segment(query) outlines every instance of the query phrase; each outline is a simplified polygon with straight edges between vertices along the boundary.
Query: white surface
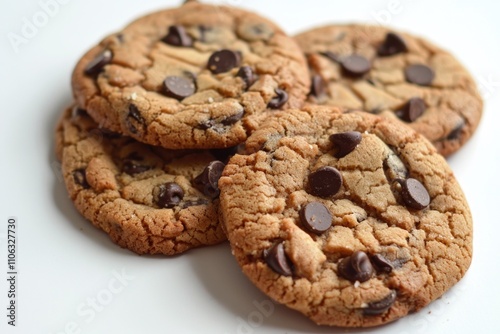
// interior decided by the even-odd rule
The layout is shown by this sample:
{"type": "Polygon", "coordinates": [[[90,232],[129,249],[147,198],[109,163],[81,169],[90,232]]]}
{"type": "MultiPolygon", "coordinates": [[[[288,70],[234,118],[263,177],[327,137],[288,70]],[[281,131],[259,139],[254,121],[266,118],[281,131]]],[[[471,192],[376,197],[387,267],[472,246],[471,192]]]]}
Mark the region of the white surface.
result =
{"type": "Polygon", "coordinates": [[[53,128],[62,109],[71,102],[70,75],[74,65],[83,52],[105,35],[119,29],[133,18],[153,10],[175,5],[181,1],[91,0],[58,0],[65,3],[15,53],[7,37],[9,32],[20,34],[24,18],[30,20],[42,10],[37,0],[4,1],[0,16],[1,115],[0,122],[0,333],[345,333],[388,333],[393,334],[428,333],[499,333],[500,289],[500,268],[497,257],[500,234],[499,207],[500,133],[500,19],[500,3],[490,0],[462,1],[408,0],[324,1],[314,0],[304,1],[220,0],[214,2],[240,5],[272,18],[291,34],[320,23],[360,21],[374,23],[381,22],[422,35],[450,50],[467,66],[482,85],[486,106],[480,129],[470,142],[449,160],[468,198],[474,217],[474,256],[472,265],[465,278],[442,298],[418,313],[378,329],[346,331],[342,329],[319,328],[299,314],[277,305],[271,309],[267,298],[244,277],[231,254],[228,244],[191,251],[184,255],[173,257],[140,257],[111,243],[108,237],[80,217],[69,200],[58,174],[53,149],[53,128]],[[9,215],[18,217],[18,312],[17,327],[7,326],[6,226],[9,215]],[[115,278],[122,272],[127,276],[120,281],[115,278]],[[92,310],[92,299],[99,303],[92,310]]]}

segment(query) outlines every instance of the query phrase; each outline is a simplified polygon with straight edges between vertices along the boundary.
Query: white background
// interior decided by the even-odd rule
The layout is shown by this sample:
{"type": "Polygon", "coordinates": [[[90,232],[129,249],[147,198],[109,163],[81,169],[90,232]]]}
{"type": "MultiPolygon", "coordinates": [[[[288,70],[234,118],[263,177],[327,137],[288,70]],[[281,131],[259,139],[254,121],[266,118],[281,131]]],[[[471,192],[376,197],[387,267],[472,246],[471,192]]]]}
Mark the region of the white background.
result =
{"type": "Polygon", "coordinates": [[[231,254],[227,243],[210,248],[198,249],[176,257],[138,256],[111,243],[108,237],[79,216],[68,198],[59,175],[53,151],[53,128],[62,109],[71,102],[70,73],[81,54],[107,34],[118,30],[132,19],[153,10],[176,5],[181,1],[157,0],[64,0],[52,17],[15,52],[7,37],[9,33],[21,34],[24,20],[32,21],[42,10],[38,0],[1,1],[0,18],[0,333],[345,333],[387,333],[394,334],[427,333],[500,333],[500,269],[498,257],[500,232],[499,206],[500,133],[500,2],[491,0],[460,1],[426,0],[307,1],[219,0],[217,4],[233,4],[254,10],[273,19],[291,34],[322,23],[356,21],[386,24],[421,35],[451,51],[468,67],[479,83],[485,99],[484,117],[477,133],[469,143],[449,161],[468,198],[474,217],[474,256],[472,265],[465,278],[442,298],[418,313],[381,328],[365,330],[352,330],[318,327],[299,314],[277,305],[271,308],[267,297],[254,288],[241,272],[231,254]],[[8,216],[18,217],[18,312],[17,327],[7,326],[6,229],[8,216]],[[93,299],[97,300],[96,311],[91,305],[93,299]]]}

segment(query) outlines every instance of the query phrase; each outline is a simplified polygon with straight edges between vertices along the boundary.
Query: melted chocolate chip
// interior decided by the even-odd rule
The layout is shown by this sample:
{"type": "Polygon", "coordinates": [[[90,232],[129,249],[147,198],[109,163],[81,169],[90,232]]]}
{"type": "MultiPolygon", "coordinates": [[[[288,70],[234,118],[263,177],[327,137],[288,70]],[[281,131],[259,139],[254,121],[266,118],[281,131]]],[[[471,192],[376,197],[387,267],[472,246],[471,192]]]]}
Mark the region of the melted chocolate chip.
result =
{"type": "Polygon", "coordinates": [[[169,27],[168,34],[161,40],[165,43],[173,46],[186,47],[190,47],[193,45],[193,41],[191,37],[187,34],[185,29],[183,26],[175,25],[169,27]]]}
{"type": "Polygon", "coordinates": [[[308,179],[309,183],[310,194],[321,197],[328,197],[334,195],[339,191],[341,187],[343,182],[342,177],[339,171],[333,167],[326,166],[320,168],[314,172],[310,174],[308,179]]]}
{"type": "Polygon", "coordinates": [[[374,273],[374,269],[366,253],[361,251],[355,251],[352,255],[341,260],[338,265],[338,274],[343,277],[353,282],[357,281],[364,282],[368,280],[372,277],[374,273]]]}
{"type": "Polygon", "coordinates": [[[153,167],[142,164],[140,164],[137,160],[131,159],[125,159],[123,165],[123,172],[124,172],[130,175],[134,175],[142,173],[151,169],[153,167]]]}
{"type": "Polygon", "coordinates": [[[244,110],[240,110],[235,114],[226,118],[221,121],[221,124],[226,125],[231,125],[241,120],[244,114],[244,110]]]}
{"type": "Polygon", "coordinates": [[[238,152],[238,146],[233,146],[235,147],[231,147],[223,149],[214,149],[210,150],[211,154],[218,160],[222,161],[223,163],[227,163],[228,160],[234,155],[238,152]]]}
{"type": "Polygon", "coordinates": [[[106,49],[96,56],[93,60],[88,63],[85,69],[85,74],[90,75],[95,75],[100,73],[107,64],[111,63],[111,62],[113,58],[113,54],[110,49],[106,49]]]}
{"type": "Polygon", "coordinates": [[[379,56],[391,56],[400,53],[407,52],[408,50],[407,46],[404,40],[401,36],[391,32],[387,33],[387,34],[383,44],[381,44],[377,51],[379,56]]]}
{"type": "Polygon", "coordinates": [[[200,35],[199,40],[202,42],[207,42],[207,32],[208,32],[213,29],[212,28],[204,25],[201,25],[198,27],[200,35]]]}
{"type": "Polygon", "coordinates": [[[120,33],[116,34],[116,37],[119,43],[122,44],[125,42],[125,37],[123,33],[120,33]]]}
{"type": "Polygon", "coordinates": [[[396,114],[398,117],[407,122],[413,122],[417,119],[424,113],[426,109],[426,105],[424,100],[418,97],[415,97],[408,100],[408,101],[396,114]]]}
{"type": "Polygon", "coordinates": [[[332,216],[330,212],[326,206],[321,203],[317,202],[312,202],[307,204],[303,207],[299,213],[300,219],[302,224],[308,231],[313,233],[320,234],[328,230],[332,224],[332,216]]]}
{"type": "Polygon", "coordinates": [[[404,179],[408,178],[408,171],[404,163],[394,151],[390,150],[386,158],[383,163],[384,171],[388,180],[393,181],[404,179]]]}
{"type": "Polygon", "coordinates": [[[206,120],[200,121],[197,127],[198,128],[202,130],[205,130],[212,129],[219,132],[225,131],[223,126],[228,126],[234,124],[240,120],[244,115],[244,110],[240,110],[235,114],[227,117],[223,119],[213,119],[211,118],[206,120]]]}
{"type": "Polygon", "coordinates": [[[205,199],[198,199],[196,200],[184,201],[181,206],[183,209],[194,206],[204,205],[208,205],[209,203],[209,201],[205,199]]]}
{"type": "Polygon", "coordinates": [[[208,68],[213,74],[217,74],[227,72],[234,68],[239,66],[241,61],[241,54],[237,52],[228,49],[224,49],[219,51],[214,52],[210,57],[208,61],[208,68]]]}
{"type": "Polygon", "coordinates": [[[401,181],[400,182],[402,189],[401,194],[404,202],[406,206],[417,210],[421,210],[427,207],[430,203],[430,198],[429,194],[423,184],[417,180],[412,178],[401,181]]]}
{"type": "Polygon", "coordinates": [[[129,130],[132,134],[137,134],[142,131],[144,130],[145,125],[145,121],[143,117],[142,117],[138,108],[133,104],[132,103],[129,107],[129,112],[126,119],[126,124],[129,130]]]}
{"type": "Polygon", "coordinates": [[[326,94],[327,91],[326,84],[325,80],[319,75],[314,75],[312,78],[311,83],[312,81],[310,95],[314,96],[318,98],[326,94]]]}
{"type": "Polygon", "coordinates": [[[264,23],[260,23],[250,26],[250,28],[246,30],[244,34],[247,39],[251,41],[260,40],[258,39],[265,40],[266,40],[270,38],[274,35],[274,31],[271,27],[264,23]]]}
{"type": "Polygon", "coordinates": [[[237,73],[236,76],[241,78],[245,84],[245,88],[246,90],[254,83],[256,78],[252,69],[250,66],[242,66],[237,73]]]}
{"type": "Polygon", "coordinates": [[[370,71],[371,67],[370,61],[361,55],[353,54],[344,59],[342,63],[342,68],[345,76],[358,77],[363,75],[370,71]]]}
{"type": "Polygon", "coordinates": [[[83,116],[88,116],[88,114],[86,110],[81,108],[77,106],[74,106],[72,109],[72,113],[71,117],[74,119],[83,116]]]}
{"type": "Polygon", "coordinates": [[[153,195],[156,201],[156,204],[161,208],[172,208],[179,204],[181,200],[182,200],[184,196],[184,192],[182,188],[176,183],[172,182],[167,182],[169,183],[162,184],[156,187],[154,191],[153,195]]]}
{"type": "Polygon", "coordinates": [[[338,151],[333,155],[339,159],[346,156],[354,150],[360,143],[362,139],[361,133],[356,131],[347,131],[349,132],[338,133],[331,135],[329,139],[334,144],[338,151]]]}
{"type": "Polygon", "coordinates": [[[109,139],[113,139],[120,138],[121,136],[119,133],[112,131],[106,128],[102,128],[102,127],[98,129],[101,132],[102,136],[109,139]]]}
{"type": "Polygon", "coordinates": [[[459,139],[463,129],[465,125],[465,121],[462,120],[459,124],[455,126],[453,130],[447,135],[446,139],[449,140],[455,140],[459,139]]]}
{"type": "Polygon", "coordinates": [[[383,256],[379,254],[374,254],[376,255],[371,256],[371,260],[373,265],[374,265],[378,272],[387,273],[391,273],[394,268],[390,261],[388,260],[383,256]]]}
{"type": "Polygon", "coordinates": [[[405,70],[405,77],[408,82],[423,86],[427,86],[431,84],[435,76],[434,71],[429,67],[425,65],[421,64],[416,64],[408,66],[405,70]]]}
{"type": "Polygon", "coordinates": [[[277,244],[269,249],[264,251],[264,258],[266,263],[276,272],[281,275],[286,276],[292,276],[292,265],[289,260],[285,253],[284,248],[284,243],[282,242],[277,244]]]}
{"type": "Polygon", "coordinates": [[[225,164],[220,161],[211,161],[201,174],[196,177],[193,181],[195,188],[202,192],[206,196],[213,199],[218,197],[220,193],[218,182],[222,174],[225,164]]]}
{"type": "Polygon", "coordinates": [[[81,168],[74,171],[73,172],[73,178],[75,183],[81,186],[85,189],[91,188],[86,179],[85,168],[81,168]]]}
{"type": "Polygon", "coordinates": [[[339,56],[336,54],[330,51],[323,51],[325,52],[321,52],[320,54],[328,58],[334,62],[339,63],[341,63],[342,62],[339,56]]]}
{"type": "Polygon", "coordinates": [[[216,125],[216,121],[213,119],[207,119],[209,120],[204,120],[199,123],[197,127],[198,128],[202,130],[207,130],[214,127],[216,125]]]}
{"type": "Polygon", "coordinates": [[[194,94],[196,90],[196,88],[193,80],[187,78],[176,76],[168,76],[163,83],[163,91],[166,96],[174,98],[178,100],[181,100],[194,94]]]}
{"type": "Polygon", "coordinates": [[[274,97],[273,97],[268,104],[268,107],[272,109],[277,109],[283,106],[288,100],[288,93],[280,88],[276,88],[274,92],[278,95],[274,97]]]}
{"type": "Polygon", "coordinates": [[[368,307],[363,309],[363,314],[366,315],[379,315],[385,312],[392,306],[396,299],[397,295],[396,291],[395,290],[391,290],[391,292],[385,297],[381,300],[373,302],[368,303],[368,307]]]}

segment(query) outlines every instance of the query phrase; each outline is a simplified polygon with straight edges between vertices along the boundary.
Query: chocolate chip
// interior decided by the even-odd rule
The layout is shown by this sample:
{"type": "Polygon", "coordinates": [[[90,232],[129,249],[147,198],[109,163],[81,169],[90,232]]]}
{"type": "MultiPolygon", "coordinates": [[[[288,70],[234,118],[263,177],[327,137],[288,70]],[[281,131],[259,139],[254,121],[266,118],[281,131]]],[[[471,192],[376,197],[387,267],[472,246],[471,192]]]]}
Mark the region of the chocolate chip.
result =
{"type": "Polygon", "coordinates": [[[197,127],[198,128],[202,130],[207,130],[214,127],[216,125],[216,121],[213,119],[210,119],[201,121],[200,122],[197,127]]]}
{"type": "Polygon", "coordinates": [[[244,110],[242,109],[235,114],[231,116],[227,117],[221,121],[221,124],[226,125],[231,125],[241,120],[244,114],[244,110]]]}
{"type": "Polygon", "coordinates": [[[125,37],[123,33],[120,33],[116,34],[116,37],[119,43],[122,44],[125,42],[125,37]]]}
{"type": "Polygon", "coordinates": [[[213,29],[212,28],[204,25],[201,25],[198,27],[200,34],[199,40],[202,42],[207,42],[207,32],[208,32],[213,29]]]}
{"type": "Polygon", "coordinates": [[[93,60],[88,63],[85,69],[85,74],[90,75],[95,75],[101,72],[105,66],[111,62],[113,58],[113,54],[110,49],[106,49],[96,56],[93,60]]]}
{"type": "Polygon", "coordinates": [[[174,98],[178,100],[181,100],[194,94],[196,90],[195,84],[194,84],[193,80],[187,78],[176,76],[168,76],[163,83],[163,91],[166,96],[174,98]]]}
{"type": "Polygon", "coordinates": [[[179,204],[181,200],[182,200],[184,196],[184,192],[182,188],[176,183],[172,182],[169,182],[155,187],[153,195],[157,204],[161,208],[172,208],[179,204]]]}
{"type": "Polygon", "coordinates": [[[426,109],[426,105],[424,100],[418,97],[410,98],[407,103],[402,107],[402,109],[396,112],[396,115],[403,120],[407,122],[413,122],[417,119],[424,113],[426,109]]]}
{"type": "Polygon", "coordinates": [[[268,107],[273,109],[277,109],[283,106],[288,100],[288,93],[280,88],[276,88],[274,92],[278,95],[274,97],[273,97],[268,104],[268,107]]]}
{"type": "Polygon", "coordinates": [[[408,50],[407,46],[404,40],[401,36],[396,34],[392,32],[387,33],[387,34],[383,44],[381,44],[377,51],[379,56],[391,56],[400,53],[407,52],[408,50]]]}
{"type": "Polygon", "coordinates": [[[342,62],[340,56],[330,51],[326,51],[319,53],[324,56],[337,63],[341,63],[342,62]]]}
{"type": "Polygon", "coordinates": [[[204,194],[206,196],[213,199],[218,197],[220,192],[218,186],[218,182],[222,174],[225,164],[220,161],[212,161],[205,168],[201,174],[196,177],[193,181],[194,187],[204,194]]]}
{"type": "Polygon", "coordinates": [[[402,179],[406,179],[408,176],[408,171],[404,163],[394,151],[389,150],[388,154],[383,164],[384,170],[387,178],[390,182],[402,179]]]}
{"type": "Polygon", "coordinates": [[[251,45],[252,42],[269,40],[275,33],[275,29],[271,26],[263,22],[257,23],[253,23],[247,20],[246,22],[239,22],[237,32],[239,38],[246,41],[250,42],[251,45]]]}
{"type": "Polygon", "coordinates": [[[368,303],[368,307],[363,309],[363,314],[366,315],[379,315],[385,312],[392,306],[396,299],[397,295],[396,291],[395,290],[391,290],[391,292],[385,297],[381,300],[373,302],[368,303]]]}
{"type": "Polygon", "coordinates": [[[310,194],[321,197],[328,197],[334,195],[339,191],[341,187],[343,182],[342,177],[339,171],[333,167],[326,166],[320,168],[314,172],[310,174],[308,180],[309,182],[310,194]]]}
{"type": "Polygon", "coordinates": [[[213,74],[217,74],[227,72],[234,68],[239,66],[241,61],[241,54],[237,52],[228,49],[224,49],[219,51],[214,52],[210,57],[208,61],[208,68],[213,74]]]}
{"type": "Polygon", "coordinates": [[[327,90],[326,87],[326,83],[324,79],[319,75],[314,75],[312,78],[311,83],[312,81],[310,95],[314,96],[318,98],[326,94],[327,90]]]}
{"type": "Polygon", "coordinates": [[[74,171],[73,172],[73,176],[74,182],[86,189],[90,188],[90,186],[87,181],[86,179],[85,168],[81,168],[74,171]]]}
{"type": "Polygon", "coordinates": [[[187,34],[185,29],[183,26],[175,25],[169,27],[168,34],[161,40],[165,43],[174,46],[186,47],[190,47],[193,45],[193,41],[191,37],[187,34]]]}
{"type": "Polygon", "coordinates": [[[427,86],[431,84],[435,76],[434,71],[429,67],[425,65],[421,64],[416,64],[408,66],[405,70],[405,77],[408,82],[423,86],[427,86]]]}
{"type": "Polygon", "coordinates": [[[292,265],[289,260],[285,253],[284,248],[284,242],[280,242],[282,243],[277,244],[269,249],[264,251],[264,258],[266,263],[276,272],[281,275],[286,276],[292,276],[292,265]]]}
{"type": "Polygon", "coordinates": [[[371,260],[373,265],[374,265],[378,272],[389,273],[394,269],[393,265],[383,256],[379,254],[374,254],[376,255],[371,256],[371,260]]]}
{"type": "Polygon", "coordinates": [[[103,137],[107,138],[108,139],[116,139],[121,137],[122,136],[118,133],[110,130],[106,128],[101,127],[99,130],[103,137]]]}
{"type": "Polygon", "coordinates": [[[197,128],[204,130],[212,129],[213,130],[221,133],[225,131],[224,126],[228,126],[233,124],[239,121],[244,115],[244,110],[240,110],[235,114],[222,119],[215,119],[211,118],[206,120],[203,120],[199,122],[197,128]]]}
{"type": "Polygon", "coordinates": [[[153,167],[142,164],[141,164],[136,160],[130,159],[126,159],[123,164],[123,172],[124,172],[130,175],[134,175],[142,173],[151,169],[153,167]]]}
{"type": "Polygon", "coordinates": [[[207,205],[209,204],[209,201],[205,199],[198,199],[196,200],[184,201],[181,206],[183,209],[194,206],[207,205]]]}
{"type": "Polygon", "coordinates": [[[401,193],[404,203],[409,207],[418,210],[424,209],[426,207],[430,204],[430,197],[428,192],[424,186],[418,180],[411,178],[406,179],[400,182],[402,189],[401,193]]]}
{"type": "Polygon", "coordinates": [[[343,60],[342,67],[343,71],[346,76],[358,77],[363,75],[370,71],[371,67],[369,60],[362,56],[356,54],[352,54],[343,60]]]}
{"type": "Polygon", "coordinates": [[[137,134],[142,131],[144,130],[145,125],[145,121],[143,117],[142,117],[138,108],[133,104],[132,103],[129,107],[129,112],[126,119],[126,124],[128,128],[132,134],[137,134]]]}
{"type": "Polygon", "coordinates": [[[300,210],[299,214],[302,224],[308,231],[313,233],[320,234],[326,231],[332,224],[332,216],[330,212],[326,206],[321,203],[317,202],[311,202],[306,205],[300,210]]]}
{"type": "Polygon", "coordinates": [[[273,29],[266,24],[262,23],[261,23],[253,25],[247,32],[245,36],[251,40],[263,39],[266,40],[270,38],[274,35],[274,33],[273,29]]]}
{"type": "Polygon", "coordinates": [[[71,116],[73,119],[84,116],[88,116],[88,114],[86,110],[81,108],[77,106],[74,106],[72,109],[72,114],[71,116]]]}
{"type": "Polygon", "coordinates": [[[446,139],[449,140],[455,140],[459,139],[463,129],[465,125],[465,121],[463,120],[457,124],[451,132],[447,135],[446,139]]]}
{"type": "Polygon", "coordinates": [[[338,274],[343,277],[353,282],[357,281],[364,282],[368,280],[372,277],[374,273],[374,269],[366,253],[362,251],[355,251],[352,255],[341,260],[338,265],[338,274]]]}
{"type": "Polygon", "coordinates": [[[247,89],[254,83],[256,79],[253,71],[251,67],[249,66],[242,66],[237,73],[236,76],[241,78],[244,82],[245,84],[245,89],[247,89]]]}
{"type": "Polygon", "coordinates": [[[234,146],[232,147],[221,149],[214,149],[210,150],[211,154],[218,160],[222,161],[223,163],[227,163],[228,160],[234,155],[238,152],[238,146],[234,146]]]}
{"type": "Polygon", "coordinates": [[[361,133],[356,131],[350,131],[346,132],[333,134],[329,137],[330,141],[334,144],[338,151],[333,155],[338,159],[344,157],[350,153],[358,146],[362,139],[361,133]]]}

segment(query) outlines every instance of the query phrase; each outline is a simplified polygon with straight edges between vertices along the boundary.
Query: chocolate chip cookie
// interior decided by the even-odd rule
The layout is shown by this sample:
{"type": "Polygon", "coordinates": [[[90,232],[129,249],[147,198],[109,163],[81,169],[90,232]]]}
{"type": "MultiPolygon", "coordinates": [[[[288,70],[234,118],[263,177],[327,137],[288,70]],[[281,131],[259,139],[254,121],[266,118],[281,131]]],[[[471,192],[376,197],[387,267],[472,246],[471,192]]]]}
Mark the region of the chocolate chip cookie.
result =
{"type": "Polygon", "coordinates": [[[62,163],[62,172],[69,195],[79,212],[96,226],[108,234],[114,242],[139,254],[177,254],[195,247],[216,244],[226,239],[218,219],[219,190],[217,184],[226,160],[233,153],[231,149],[224,150],[186,151],[173,151],[140,143],[133,139],[99,128],[84,110],[75,107],[65,111],[56,131],[56,152],[62,163]]]}
{"type": "Polygon", "coordinates": [[[236,155],[231,158],[219,180],[220,204],[224,225],[235,256],[243,271],[261,290],[277,301],[303,313],[318,324],[351,327],[368,327],[390,322],[422,308],[440,296],[463,277],[471,262],[472,250],[472,218],[467,202],[451,170],[444,159],[423,136],[391,119],[357,111],[342,113],[339,108],[307,106],[302,109],[279,112],[248,138],[246,145],[247,155],[236,155]]]}
{"type": "Polygon", "coordinates": [[[314,29],[298,35],[296,39],[306,54],[310,68],[312,79],[309,101],[313,103],[343,107],[347,109],[359,109],[396,119],[412,128],[426,137],[433,143],[440,153],[446,156],[456,151],[469,139],[476,129],[481,117],[483,103],[473,79],[466,69],[449,53],[421,38],[380,26],[356,25],[332,25],[314,29]]]}
{"type": "Polygon", "coordinates": [[[296,42],[273,23],[255,14],[234,8],[187,2],[183,6],[154,13],[138,19],[116,34],[109,36],[83,56],[74,70],[72,81],[74,94],[79,106],[86,110],[104,128],[130,136],[142,142],[173,149],[200,148],[224,148],[233,146],[245,141],[252,128],[248,121],[252,116],[262,114],[266,109],[275,110],[301,106],[306,99],[310,84],[306,60],[296,42]]]}

